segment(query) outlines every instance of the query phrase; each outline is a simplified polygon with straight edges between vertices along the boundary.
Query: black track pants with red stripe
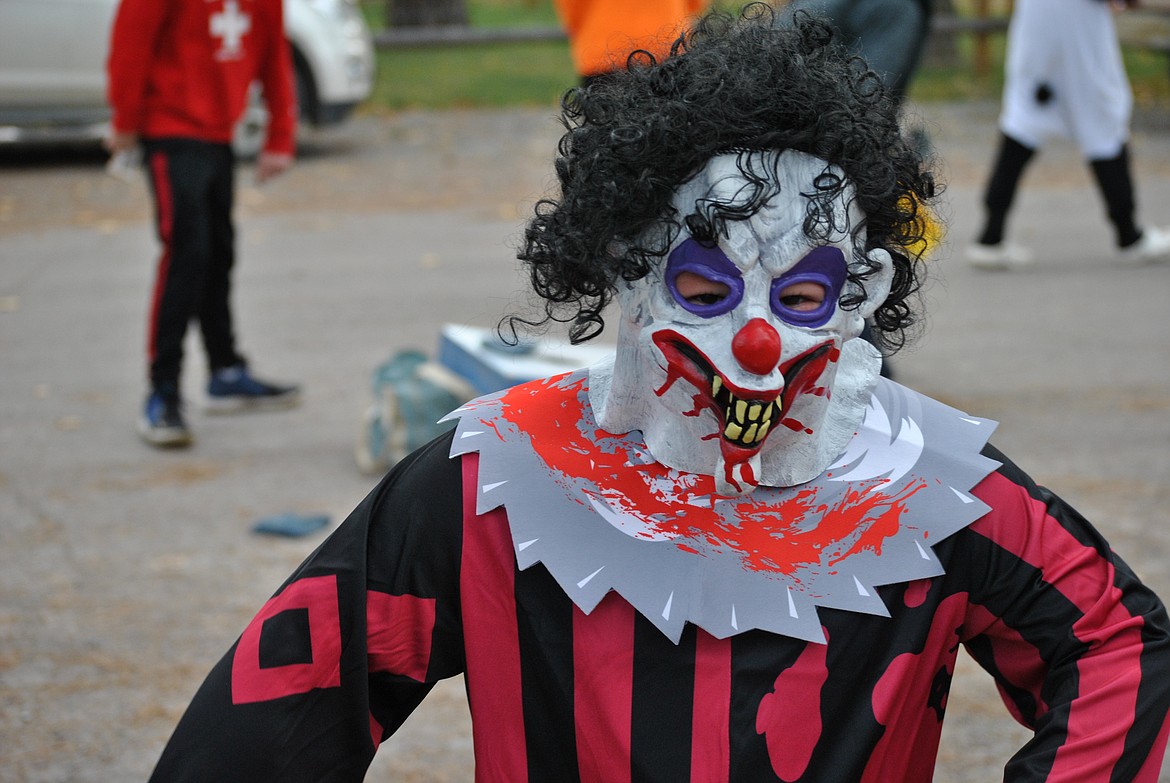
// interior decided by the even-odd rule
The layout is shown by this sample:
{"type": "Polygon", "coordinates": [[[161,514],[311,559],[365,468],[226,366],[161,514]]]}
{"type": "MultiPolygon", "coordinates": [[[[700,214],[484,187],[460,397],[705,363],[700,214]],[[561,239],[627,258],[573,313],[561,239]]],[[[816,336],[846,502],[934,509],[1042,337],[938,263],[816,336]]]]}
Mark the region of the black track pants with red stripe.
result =
{"type": "Polygon", "coordinates": [[[230,304],[231,274],[234,263],[234,228],[232,222],[234,179],[234,156],[229,146],[188,139],[152,139],[144,142],[148,176],[155,204],[156,229],[162,246],[148,317],[148,356],[150,381],[155,389],[177,388],[183,359],[183,343],[189,321],[198,320],[210,369],[232,366],[242,361],[236,353],[230,304]]]}

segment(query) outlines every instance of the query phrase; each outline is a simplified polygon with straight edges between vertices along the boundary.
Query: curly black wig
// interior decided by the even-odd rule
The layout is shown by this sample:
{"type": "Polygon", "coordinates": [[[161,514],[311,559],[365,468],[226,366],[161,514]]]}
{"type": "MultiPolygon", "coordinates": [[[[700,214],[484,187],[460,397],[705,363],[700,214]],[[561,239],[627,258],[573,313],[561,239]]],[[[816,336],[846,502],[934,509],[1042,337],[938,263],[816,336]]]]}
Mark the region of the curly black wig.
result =
{"type": "MultiPolygon", "coordinates": [[[[864,62],[831,43],[831,29],[821,21],[799,13],[789,26],[777,27],[771,7],[758,3],[745,7],[738,17],[719,12],[706,15],[674,43],[670,55],[660,62],[644,50],[632,54],[625,69],[565,94],[560,115],[566,130],[559,143],[556,165],[561,197],[538,201],[518,257],[527,264],[535,292],[543,299],[544,317],[537,323],[512,315],[510,326],[568,322],[573,343],[599,335],[604,326],[603,312],[622,281],[638,280],[648,274],[684,226],[698,241],[714,241],[724,221],[750,218],[770,197],[768,181],[740,155],[740,170],[757,191],[745,206],[708,204],[689,215],[678,215],[669,202],[678,187],[699,173],[713,155],[787,149],[809,153],[841,168],[867,223],[854,229],[855,262],[850,265],[850,279],[862,287],[875,270],[864,258],[866,249],[885,248],[894,258],[895,273],[892,293],[873,317],[876,341],[889,353],[900,347],[917,316],[909,301],[920,288],[926,218],[923,209],[935,196],[934,183],[920,156],[902,139],[895,102],[864,62]]],[[[827,231],[824,206],[844,185],[827,171],[815,184],[804,231],[812,237],[827,231]]],[[[843,307],[858,307],[862,296],[842,299],[843,307]]]]}

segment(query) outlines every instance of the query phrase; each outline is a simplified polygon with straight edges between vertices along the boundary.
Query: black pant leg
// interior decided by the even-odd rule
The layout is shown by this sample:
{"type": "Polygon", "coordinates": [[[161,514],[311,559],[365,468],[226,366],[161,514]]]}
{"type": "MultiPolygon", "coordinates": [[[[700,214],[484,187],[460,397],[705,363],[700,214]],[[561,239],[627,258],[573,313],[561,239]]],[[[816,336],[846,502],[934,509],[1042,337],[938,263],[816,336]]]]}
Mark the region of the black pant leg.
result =
{"type": "Polygon", "coordinates": [[[1007,216],[1013,203],[1020,179],[1026,166],[1034,155],[1035,150],[1006,135],[1001,135],[1000,144],[993,170],[985,192],[984,203],[987,210],[986,222],[978,240],[981,244],[992,245],[999,244],[1003,240],[1007,216]]]}
{"type": "Polygon", "coordinates": [[[235,261],[235,233],[232,219],[234,192],[234,156],[230,147],[224,145],[213,150],[214,165],[207,195],[210,251],[207,278],[203,296],[197,313],[210,371],[240,364],[243,360],[236,350],[231,301],[231,278],[235,261]]]}
{"type": "Polygon", "coordinates": [[[1135,221],[1136,204],[1133,187],[1127,146],[1123,146],[1119,155],[1111,159],[1090,161],[1090,166],[1106,205],[1107,214],[1115,229],[1117,246],[1126,247],[1138,241],[1141,237],[1141,232],[1135,221]]]}
{"type": "Polygon", "coordinates": [[[148,356],[150,380],[155,389],[178,389],[183,359],[183,344],[188,324],[197,313],[206,281],[210,248],[206,194],[210,179],[205,145],[193,141],[169,140],[148,140],[144,143],[150,184],[154,200],[156,227],[161,248],[148,316],[148,356]]]}

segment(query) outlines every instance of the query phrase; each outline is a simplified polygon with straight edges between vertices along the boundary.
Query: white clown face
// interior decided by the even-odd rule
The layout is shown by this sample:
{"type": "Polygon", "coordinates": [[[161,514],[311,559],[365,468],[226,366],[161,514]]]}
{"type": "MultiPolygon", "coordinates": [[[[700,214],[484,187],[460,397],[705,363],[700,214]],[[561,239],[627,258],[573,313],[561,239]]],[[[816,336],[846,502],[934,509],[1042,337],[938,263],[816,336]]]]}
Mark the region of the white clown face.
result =
{"type": "MultiPolygon", "coordinates": [[[[864,220],[848,187],[833,204],[835,232],[824,241],[810,239],[802,230],[815,180],[828,169],[843,177],[823,160],[795,151],[751,153],[746,156],[754,171],[778,176],[779,193],[749,220],[726,222],[727,236],[719,236],[717,246],[703,246],[683,230],[660,265],[644,278],[627,284],[617,295],[622,313],[616,358],[590,369],[590,398],[599,425],[614,434],[640,429],[653,458],[672,468],[714,476],[719,494],[731,497],[749,492],[758,485],[791,486],[816,478],[843,450],[859,424],[880,369],[880,354],[859,336],[865,320],[888,295],[893,274],[891,258],[884,250],[871,251],[870,257],[882,270],[866,280],[866,301],[857,309],[845,310],[838,304],[843,294],[859,293],[847,279],[848,266],[856,262],[850,230],[864,220]]],[[[700,174],[680,188],[672,202],[680,215],[694,214],[701,202],[737,203],[747,182],[737,166],[738,154],[715,156],[700,174]]]]}

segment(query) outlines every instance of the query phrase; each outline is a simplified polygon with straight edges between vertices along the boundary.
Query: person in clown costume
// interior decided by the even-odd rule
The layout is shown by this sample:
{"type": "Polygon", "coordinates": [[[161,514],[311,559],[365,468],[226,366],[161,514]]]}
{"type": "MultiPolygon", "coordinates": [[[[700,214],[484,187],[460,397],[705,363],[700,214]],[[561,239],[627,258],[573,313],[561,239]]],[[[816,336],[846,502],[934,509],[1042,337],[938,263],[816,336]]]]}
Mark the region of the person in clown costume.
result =
{"type": "Polygon", "coordinates": [[[457,428],[401,461],[265,605],[201,686],[158,762],[153,780],[355,781],[438,680],[464,674],[472,717],[476,781],[930,781],[960,646],[996,680],[1010,714],[1035,732],[1004,769],[1009,781],[1157,781],[1165,745],[1170,693],[1170,639],[1165,609],[1086,520],[987,443],[995,424],[945,406],[879,376],[880,352],[858,336],[869,318],[889,351],[913,324],[934,183],[898,130],[896,112],[875,74],[830,44],[829,27],[808,17],[776,30],[767,7],[751,6],[738,18],[713,13],[698,21],[664,60],[636,56],[628,70],[565,97],[557,170],[560,192],[538,204],[520,253],[547,308],[535,321],[562,320],[580,341],[617,319],[617,354],[594,367],[518,386],[474,401],[452,413],[457,428]]]}

